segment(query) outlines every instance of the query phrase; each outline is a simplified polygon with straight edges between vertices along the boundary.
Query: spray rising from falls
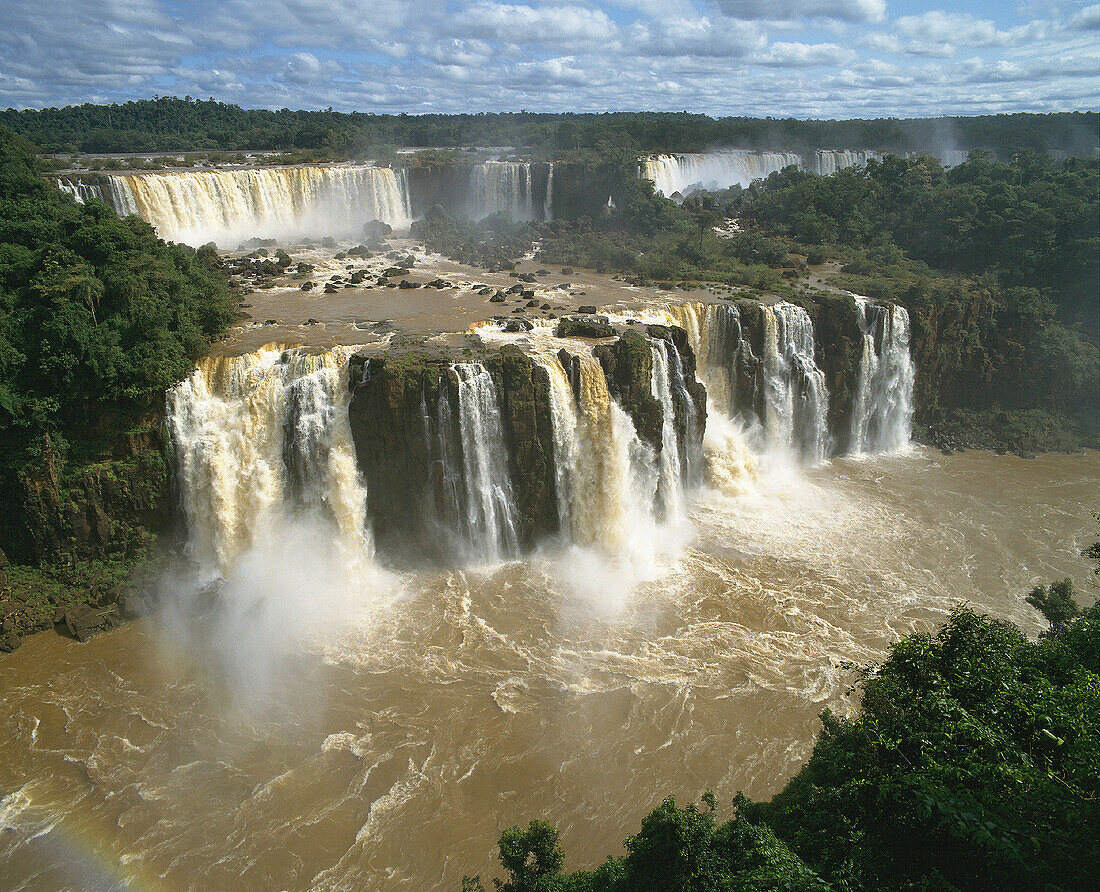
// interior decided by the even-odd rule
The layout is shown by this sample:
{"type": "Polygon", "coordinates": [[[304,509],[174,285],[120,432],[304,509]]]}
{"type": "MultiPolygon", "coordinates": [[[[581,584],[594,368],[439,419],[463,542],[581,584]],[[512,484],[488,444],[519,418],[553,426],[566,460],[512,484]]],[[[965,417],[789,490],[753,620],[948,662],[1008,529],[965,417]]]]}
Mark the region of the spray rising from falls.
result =
{"type": "Polygon", "coordinates": [[[870,453],[897,450],[909,444],[911,432],[912,400],[915,372],[910,353],[909,317],[906,309],[896,305],[879,305],[864,297],[854,296],[864,337],[864,347],[853,408],[851,444],[853,452],[870,453]]]}
{"type": "Polygon", "coordinates": [[[162,238],[198,245],[211,241],[232,247],[251,237],[295,238],[312,237],[357,237],[365,223],[376,218],[400,229],[410,225],[412,212],[405,171],[364,166],[313,166],[309,167],[110,175],[107,179],[111,202],[121,215],[136,214],[152,224],[162,238]]]}

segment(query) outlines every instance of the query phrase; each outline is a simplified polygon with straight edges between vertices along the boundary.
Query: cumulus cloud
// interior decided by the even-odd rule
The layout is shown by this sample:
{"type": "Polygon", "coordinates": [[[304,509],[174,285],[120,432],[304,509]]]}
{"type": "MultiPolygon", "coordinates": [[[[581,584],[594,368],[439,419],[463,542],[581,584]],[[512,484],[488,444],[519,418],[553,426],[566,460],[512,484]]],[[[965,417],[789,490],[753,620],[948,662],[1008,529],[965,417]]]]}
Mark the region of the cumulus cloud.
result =
{"type": "Polygon", "coordinates": [[[720,114],[821,116],[884,115],[1092,107],[1100,89],[1094,34],[1100,26],[1100,6],[1035,5],[966,13],[943,1],[927,12],[886,19],[903,6],[878,0],[372,0],[368,8],[341,0],[142,0],[18,0],[6,7],[5,29],[0,30],[0,106],[32,107],[93,101],[120,101],[160,94],[210,96],[248,106],[355,109],[384,112],[547,110],[684,109],[720,114]]]}

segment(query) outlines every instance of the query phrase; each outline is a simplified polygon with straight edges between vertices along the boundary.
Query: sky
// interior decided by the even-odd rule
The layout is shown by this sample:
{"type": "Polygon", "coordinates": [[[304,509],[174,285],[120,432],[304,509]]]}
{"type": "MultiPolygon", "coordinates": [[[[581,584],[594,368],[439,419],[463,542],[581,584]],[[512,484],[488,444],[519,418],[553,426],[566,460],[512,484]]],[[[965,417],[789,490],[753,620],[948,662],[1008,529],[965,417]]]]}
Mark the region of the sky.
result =
{"type": "Polygon", "coordinates": [[[952,3],[928,0],[465,0],[0,0],[0,107],[32,108],[177,95],[216,99],[249,107],[407,112],[684,110],[716,115],[831,118],[1095,110],[1100,106],[1100,4],[1065,0],[994,0],[952,3]]]}

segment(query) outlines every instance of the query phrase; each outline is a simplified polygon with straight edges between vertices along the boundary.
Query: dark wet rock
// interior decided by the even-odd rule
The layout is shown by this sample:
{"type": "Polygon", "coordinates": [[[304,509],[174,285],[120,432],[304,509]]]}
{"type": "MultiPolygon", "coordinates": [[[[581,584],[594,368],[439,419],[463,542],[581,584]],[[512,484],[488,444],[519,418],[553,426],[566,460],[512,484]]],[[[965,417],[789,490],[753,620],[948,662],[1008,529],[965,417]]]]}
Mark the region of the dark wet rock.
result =
{"type": "Polygon", "coordinates": [[[530,320],[525,318],[509,319],[503,327],[504,331],[509,333],[524,332],[532,330],[534,326],[530,320]]]}
{"type": "Polygon", "coordinates": [[[535,292],[532,290],[522,290],[520,293],[521,298],[528,299],[533,298],[535,292]]]}
{"type": "Polygon", "coordinates": [[[501,303],[505,302],[505,296],[499,292],[498,292],[489,299],[489,302],[496,303],[501,303]]]}
{"type": "Polygon", "coordinates": [[[522,286],[517,283],[509,288],[503,293],[508,294],[520,294],[524,290],[522,286]]]}
{"type": "Polygon", "coordinates": [[[598,311],[597,307],[590,305],[582,305],[578,307],[578,313],[583,314],[596,314],[598,311]]]}
{"type": "Polygon", "coordinates": [[[361,231],[362,236],[369,242],[372,240],[380,240],[392,234],[392,228],[389,224],[379,220],[375,219],[364,224],[361,231]]]}
{"type": "Polygon", "coordinates": [[[491,287],[484,287],[479,289],[477,293],[481,296],[485,296],[489,295],[494,294],[494,289],[491,287]]]}
{"type": "Polygon", "coordinates": [[[574,269],[571,267],[563,267],[560,272],[562,276],[563,275],[569,276],[574,274],[574,269]]]}
{"type": "Polygon", "coordinates": [[[96,634],[118,626],[120,618],[117,607],[113,605],[98,609],[85,605],[70,609],[65,612],[63,618],[64,623],[70,635],[82,642],[86,642],[96,634]]]}
{"type": "Polygon", "coordinates": [[[529,300],[526,304],[527,308],[531,308],[539,306],[539,302],[536,300],[529,300]]]}
{"type": "Polygon", "coordinates": [[[333,294],[338,292],[338,288],[335,284],[327,283],[324,288],[324,293],[329,294],[333,294]]]}
{"type": "Polygon", "coordinates": [[[261,323],[265,326],[270,326],[277,325],[278,321],[275,319],[268,319],[261,323]]]}
{"type": "Polygon", "coordinates": [[[406,274],[407,270],[406,268],[394,265],[386,269],[379,274],[383,277],[391,277],[402,276],[406,274]]]}
{"type": "Polygon", "coordinates": [[[535,275],[540,276],[550,275],[550,271],[545,269],[541,269],[536,270],[535,275]]]}
{"type": "Polygon", "coordinates": [[[547,303],[545,303],[540,306],[540,310],[546,311],[551,309],[551,305],[547,303]]]}
{"type": "Polygon", "coordinates": [[[614,330],[608,321],[608,316],[583,315],[585,316],[572,315],[563,318],[559,321],[554,331],[555,336],[564,337],[606,338],[614,335],[614,330]]]}
{"type": "Polygon", "coordinates": [[[310,291],[314,289],[315,283],[311,281],[307,281],[300,285],[300,291],[310,291]]]}
{"type": "Polygon", "coordinates": [[[321,241],[322,247],[331,249],[332,248],[336,248],[338,243],[334,238],[330,237],[324,237],[321,241]]]}
{"type": "Polygon", "coordinates": [[[359,468],[366,483],[370,515],[379,556],[392,563],[405,564],[431,560],[450,561],[455,544],[449,532],[459,528],[466,497],[445,465],[447,458],[462,455],[458,425],[458,376],[450,365],[454,362],[480,361],[493,377],[500,400],[501,418],[517,512],[519,542],[525,550],[558,527],[548,375],[533,359],[514,347],[487,352],[473,358],[426,345],[421,349],[383,355],[355,354],[349,364],[351,395],[349,418],[359,468]]]}
{"type": "Polygon", "coordinates": [[[638,435],[655,448],[660,449],[663,412],[661,405],[653,396],[651,391],[652,357],[650,343],[639,331],[631,329],[627,331],[611,344],[602,344],[595,347],[593,352],[603,367],[609,390],[632,419],[638,435]]]}
{"type": "Polygon", "coordinates": [[[310,318],[306,320],[305,325],[310,326],[320,324],[318,319],[310,318]]]}
{"type": "Polygon", "coordinates": [[[518,279],[522,282],[532,284],[537,282],[535,275],[530,273],[519,274],[518,279]]]}
{"type": "Polygon", "coordinates": [[[404,289],[412,289],[419,288],[420,284],[404,279],[399,283],[399,288],[404,289]]]}

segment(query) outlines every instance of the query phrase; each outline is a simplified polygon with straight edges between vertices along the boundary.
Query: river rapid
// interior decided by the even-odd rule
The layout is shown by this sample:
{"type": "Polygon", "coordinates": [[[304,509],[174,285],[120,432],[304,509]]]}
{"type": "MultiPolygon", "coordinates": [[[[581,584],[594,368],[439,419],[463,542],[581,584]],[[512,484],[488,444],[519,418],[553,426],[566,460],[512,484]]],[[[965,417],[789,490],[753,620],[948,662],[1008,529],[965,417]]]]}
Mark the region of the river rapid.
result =
{"type": "Polygon", "coordinates": [[[0,885],[7,889],[457,889],[464,873],[496,876],[495,841],[504,828],[539,816],[560,826],[569,868],[595,865],[620,849],[643,815],[669,794],[688,802],[713,789],[726,812],[737,790],[759,799],[775,793],[809,756],[823,707],[850,715],[852,674],[839,663],[878,661],[901,635],[936,628],[954,604],[964,601],[1037,635],[1041,621],[1022,598],[1033,584],[1071,575],[1088,597],[1088,566],[1078,553],[1096,534],[1089,512],[1100,502],[1100,453],[1025,459],[977,452],[944,456],[924,448],[800,467],[739,451],[734,431],[725,447],[710,442],[710,484],[690,499],[683,521],[616,562],[576,546],[550,546],[528,559],[446,571],[341,573],[331,536],[309,524],[288,528],[229,583],[230,591],[261,593],[234,601],[216,621],[167,615],[130,624],[82,645],[54,634],[39,634],[0,662],[0,885]]]}

